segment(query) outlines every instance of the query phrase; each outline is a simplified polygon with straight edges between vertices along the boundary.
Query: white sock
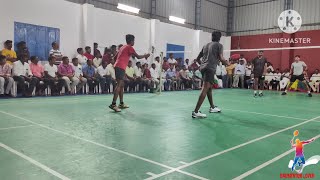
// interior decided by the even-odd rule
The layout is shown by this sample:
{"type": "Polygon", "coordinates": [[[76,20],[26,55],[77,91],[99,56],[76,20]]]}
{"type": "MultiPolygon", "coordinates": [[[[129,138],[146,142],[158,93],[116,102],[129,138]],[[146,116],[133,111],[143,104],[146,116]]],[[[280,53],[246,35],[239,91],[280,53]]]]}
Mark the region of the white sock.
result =
{"type": "Polygon", "coordinates": [[[312,92],[308,91],[308,95],[309,94],[312,92]]]}
{"type": "Polygon", "coordinates": [[[259,91],[259,94],[262,94],[262,91],[259,91]]]}
{"type": "Polygon", "coordinates": [[[284,91],[287,93],[287,90],[284,91]]]}
{"type": "Polygon", "coordinates": [[[254,91],[254,94],[258,93],[256,92],[258,91],[254,91]]]}

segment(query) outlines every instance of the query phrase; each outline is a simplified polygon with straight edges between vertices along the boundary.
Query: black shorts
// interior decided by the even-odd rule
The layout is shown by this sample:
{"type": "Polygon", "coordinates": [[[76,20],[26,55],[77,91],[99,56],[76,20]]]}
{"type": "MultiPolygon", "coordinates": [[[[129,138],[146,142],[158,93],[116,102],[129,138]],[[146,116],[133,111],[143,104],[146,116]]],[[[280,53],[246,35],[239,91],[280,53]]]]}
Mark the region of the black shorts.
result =
{"type": "Polygon", "coordinates": [[[122,69],[118,67],[113,68],[115,69],[115,72],[116,80],[124,80],[125,74],[125,70],[122,69]]]}
{"type": "Polygon", "coordinates": [[[295,82],[297,80],[302,81],[306,80],[305,79],[303,74],[298,76],[296,75],[292,75],[290,81],[291,82],[295,82]]]}
{"type": "Polygon", "coordinates": [[[202,77],[204,82],[208,82],[212,84],[214,84],[214,80],[215,72],[213,69],[202,69],[201,71],[202,77]]]}

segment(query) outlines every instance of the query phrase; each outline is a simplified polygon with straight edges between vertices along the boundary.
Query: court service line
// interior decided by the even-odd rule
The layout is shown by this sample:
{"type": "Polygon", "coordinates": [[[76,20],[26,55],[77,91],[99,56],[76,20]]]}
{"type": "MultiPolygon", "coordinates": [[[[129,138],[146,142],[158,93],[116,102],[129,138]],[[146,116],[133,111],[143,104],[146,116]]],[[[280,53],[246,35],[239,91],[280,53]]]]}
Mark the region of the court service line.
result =
{"type": "Polygon", "coordinates": [[[69,180],[71,179],[55,171],[48,167],[33,159],[17,151],[6,145],[2,143],[0,143],[0,147],[1,147],[18,156],[28,161],[38,167],[44,170],[60,179],[65,180],[69,180]]]}
{"type": "Polygon", "coordinates": [[[35,125],[27,125],[25,126],[19,126],[4,128],[0,128],[0,130],[4,130],[15,129],[20,128],[31,127],[35,125]]]}
{"type": "MultiPolygon", "coordinates": [[[[295,149],[293,148],[285,152],[262,164],[244,173],[237,177],[233,178],[233,180],[240,180],[254,173],[271,164],[277,161],[286,156],[295,151],[295,149]]],[[[320,134],[314,137],[316,139],[320,137],[320,134]]]]}
{"type": "Polygon", "coordinates": [[[53,128],[51,128],[45,125],[37,123],[22,117],[9,113],[2,111],[0,111],[0,113],[1,113],[17,118],[33,124],[52,131],[62,134],[66,136],[72,137],[72,138],[84,141],[88,143],[94,144],[94,145],[102,147],[119,153],[124,154],[131,157],[153,164],[169,169],[174,170],[181,173],[201,180],[206,180],[208,179],[180,170],[178,171],[174,168],[160,163],[134,154],[121,150],[115,148],[102,144],[86,139],[73,135],[70,134],[53,128]]]}
{"type": "MultiPolygon", "coordinates": [[[[282,129],[266,135],[249,141],[238,145],[216,153],[210,155],[194,161],[184,165],[175,168],[175,171],[178,171],[187,167],[194,165],[212,158],[226,153],[242,147],[253,143],[264,139],[275,135],[288,130],[302,125],[313,121],[317,120],[320,116],[316,116],[318,117],[313,118],[295,125],[282,129]]],[[[174,170],[170,170],[166,172],[164,172],[162,173],[152,177],[148,178],[148,180],[156,179],[157,178],[170,174],[174,172],[174,170]]]]}

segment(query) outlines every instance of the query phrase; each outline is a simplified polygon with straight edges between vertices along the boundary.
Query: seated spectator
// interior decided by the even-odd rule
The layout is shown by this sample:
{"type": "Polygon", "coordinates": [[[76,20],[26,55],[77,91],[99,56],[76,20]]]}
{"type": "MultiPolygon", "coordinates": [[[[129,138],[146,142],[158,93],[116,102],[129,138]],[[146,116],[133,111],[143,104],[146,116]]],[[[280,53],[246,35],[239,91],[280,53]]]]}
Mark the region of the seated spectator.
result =
{"type": "Polygon", "coordinates": [[[286,69],[282,75],[280,83],[280,90],[282,90],[286,89],[287,86],[290,81],[290,73],[288,69],[286,69]]]}
{"type": "Polygon", "coordinates": [[[93,65],[93,61],[89,60],[87,61],[87,65],[83,67],[83,74],[86,79],[87,79],[87,82],[89,86],[89,94],[93,94],[94,92],[94,88],[99,85],[99,79],[97,78],[96,71],[95,67],[93,65]]]}
{"type": "Polygon", "coordinates": [[[49,86],[51,90],[51,94],[54,96],[59,95],[62,88],[64,84],[64,80],[58,78],[57,74],[58,70],[57,66],[55,64],[55,60],[56,58],[52,56],[51,55],[48,59],[49,63],[44,66],[44,73],[45,77],[44,80],[45,84],[49,86]]]}
{"type": "Polygon", "coordinates": [[[8,93],[10,92],[14,82],[13,78],[11,76],[11,71],[12,69],[10,64],[6,63],[6,57],[2,55],[0,55],[0,97],[4,97],[5,96],[9,97],[12,96],[8,93]]]}
{"type": "Polygon", "coordinates": [[[117,53],[117,46],[115,45],[113,45],[110,47],[111,51],[111,57],[113,60],[116,55],[117,53]]]}
{"type": "Polygon", "coordinates": [[[200,90],[202,86],[202,75],[199,69],[201,69],[199,67],[195,70],[194,75],[194,81],[196,82],[195,85],[196,83],[195,89],[200,90]]]}
{"type": "Polygon", "coordinates": [[[107,71],[108,69],[107,74],[108,79],[107,81],[107,85],[109,92],[111,92],[110,90],[110,86],[112,82],[113,88],[113,92],[116,86],[116,81],[115,72],[114,65],[115,61],[112,59],[111,59],[109,64],[107,66],[107,71]]]}
{"type": "Polygon", "coordinates": [[[267,62],[267,72],[269,68],[271,71],[272,72],[274,72],[274,69],[271,63],[269,62],[267,62]]]}
{"type": "Polygon", "coordinates": [[[251,74],[250,79],[247,79],[246,82],[248,86],[247,85],[247,89],[253,89],[254,81],[254,74],[251,74]]]}
{"type": "Polygon", "coordinates": [[[189,78],[188,73],[188,69],[187,71],[186,67],[183,67],[182,71],[181,69],[180,72],[181,83],[184,84],[185,89],[191,89],[192,84],[192,80],[189,78]]]}
{"type": "MultiPolygon", "coordinates": [[[[177,58],[176,62],[177,60],[177,66],[178,66],[183,69],[184,65],[184,62],[182,58],[177,58]]],[[[188,69],[188,68],[187,67],[187,69],[188,69]]]]}
{"type": "Polygon", "coordinates": [[[147,83],[148,89],[151,89],[149,90],[153,89],[154,85],[154,81],[153,83],[151,73],[146,64],[145,64],[143,65],[142,66],[143,78],[146,83],[147,83]]]}
{"type": "Polygon", "coordinates": [[[8,64],[12,65],[17,59],[17,55],[15,51],[13,50],[12,49],[12,42],[11,40],[7,40],[7,42],[6,40],[4,44],[4,48],[1,52],[2,55],[6,57],[6,60],[8,64]]]}
{"type": "Polygon", "coordinates": [[[135,89],[136,83],[134,75],[134,68],[132,66],[132,61],[130,61],[129,60],[128,65],[126,68],[126,72],[125,70],[126,76],[126,77],[124,81],[125,81],[125,90],[126,92],[129,86],[129,92],[133,92],[135,89]]]}
{"type": "Polygon", "coordinates": [[[72,65],[70,64],[69,63],[69,58],[65,56],[63,57],[62,58],[62,62],[58,67],[58,76],[65,81],[66,88],[67,94],[75,94],[75,87],[79,84],[79,80],[76,76],[75,78],[75,72],[72,65]]]}
{"type": "Polygon", "coordinates": [[[246,69],[245,78],[245,88],[248,88],[249,90],[248,84],[246,82],[249,82],[246,80],[250,80],[251,78],[252,70],[252,66],[251,62],[248,62],[246,65],[246,69]]]}
{"type": "Polygon", "coordinates": [[[280,70],[278,69],[275,70],[277,71],[273,74],[273,78],[270,83],[272,87],[273,90],[277,90],[280,82],[281,76],[280,70]]]}
{"type": "Polygon", "coordinates": [[[84,53],[83,48],[78,48],[77,51],[78,55],[75,57],[78,59],[78,63],[81,65],[85,65],[87,61],[88,60],[86,56],[84,56],[84,53]]]}
{"type": "Polygon", "coordinates": [[[181,90],[181,81],[182,83],[180,72],[180,68],[178,67],[175,68],[176,74],[176,80],[177,86],[176,90],[181,90]]]}
{"type": "Polygon", "coordinates": [[[170,65],[166,57],[163,57],[163,62],[162,67],[166,72],[170,67],[170,65]]]}
{"type": "MultiPolygon", "coordinates": [[[[184,65],[188,68],[190,66],[189,59],[187,59],[186,58],[185,63],[184,65]]],[[[192,67],[192,69],[193,69],[193,68],[192,67]]]]}
{"type": "Polygon", "coordinates": [[[28,97],[32,97],[32,93],[35,87],[38,83],[38,82],[37,78],[33,77],[33,75],[30,69],[30,67],[28,63],[27,64],[28,59],[26,55],[22,55],[19,59],[21,59],[13,63],[13,79],[17,82],[18,88],[19,89],[20,89],[23,96],[28,97]],[[29,82],[29,86],[26,86],[25,82],[29,82]]]}
{"type": "Polygon", "coordinates": [[[25,41],[22,41],[18,43],[17,46],[17,56],[25,55],[29,58],[28,59],[30,58],[30,54],[27,46],[25,41]]]}
{"type": "Polygon", "coordinates": [[[63,55],[62,54],[60,50],[59,49],[59,44],[57,42],[53,42],[52,44],[52,48],[49,53],[49,56],[52,56],[56,58],[56,63],[57,65],[61,64],[63,55]]]}
{"type": "Polygon", "coordinates": [[[94,59],[93,60],[93,64],[95,68],[97,68],[101,65],[102,61],[101,55],[99,50],[97,53],[96,51],[96,55],[94,59]]]}
{"type": "Polygon", "coordinates": [[[94,57],[99,58],[103,59],[102,58],[102,56],[100,50],[98,48],[98,43],[94,43],[94,55],[93,53],[94,57]]]}
{"type": "Polygon", "coordinates": [[[171,64],[175,66],[175,68],[178,64],[177,65],[177,60],[174,59],[173,53],[170,53],[169,56],[168,62],[171,66],[171,64]]]}
{"type": "Polygon", "coordinates": [[[100,65],[97,69],[97,73],[99,80],[101,88],[103,94],[106,94],[107,92],[107,87],[108,83],[110,86],[110,82],[106,82],[110,80],[108,77],[107,61],[103,61],[101,67],[100,65]]]}
{"type": "Polygon", "coordinates": [[[160,57],[158,56],[156,57],[154,62],[158,71],[160,72],[161,68],[162,70],[160,62],[160,57]]]}
{"type": "Polygon", "coordinates": [[[269,89],[269,88],[271,84],[270,84],[274,77],[274,73],[270,70],[272,69],[267,69],[267,74],[266,72],[264,83],[266,88],[264,89],[269,89]]]}
{"type": "Polygon", "coordinates": [[[196,81],[194,81],[194,69],[193,71],[192,67],[183,66],[186,68],[188,68],[188,76],[191,80],[193,87],[193,89],[196,89],[197,83],[196,85],[196,81]]]}
{"type": "Polygon", "coordinates": [[[192,66],[193,69],[198,69],[200,66],[196,59],[194,59],[193,63],[189,66],[192,66]]]}
{"type": "Polygon", "coordinates": [[[166,72],[166,80],[164,84],[164,90],[167,91],[171,90],[175,90],[177,88],[173,85],[176,84],[177,79],[176,76],[176,72],[174,68],[174,65],[170,65],[170,67],[166,72]]]}
{"type": "Polygon", "coordinates": [[[44,91],[47,86],[45,83],[44,78],[44,68],[39,62],[38,64],[39,60],[38,57],[34,56],[31,56],[30,58],[31,62],[29,66],[30,66],[30,69],[33,75],[33,77],[37,78],[36,91],[36,95],[41,96],[45,95],[44,94],[44,91]]]}
{"type": "Polygon", "coordinates": [[[223,88],[226,88],[227,86],[227,73],[225,65],[221,64],[223,63],[221,62],[217,65],[216,72],[217,78],[222,80],[223,88]]]}
{"type": "Polygon", "coordinates": [[[94,57],[95,58],[91,53],[91,47],[90,46],[86,46],[85,49],[85,53],[83,55],[87,57],[87,59],[93,61],[94,57]]]}
{"type": "Polygon", "coordinates": [[[319,92],[320,76],[319,71],[317,68],[312,76],[311,76],[309,84],[311,88],[313,91],[314,92],[319,92]]]}
{"type": "Polygon", "coordinates": [[[124,44],[119,44],[118,47],[118,52],[120,49],[123,45],[124,44]]]}
{"type": "Polygon", "coordinates": [[[242,90],[244,87],[244,83],[245,69],[245,65],[243,60],[240,60],[240,63],[236,65],[235,69],[234,70],[234,77],[233,86],[234,88],[238,88],[239,86],[239,78],[240,80],[242,90]]]}
{"type": "Polygon", "coordinates": [[[141,64],[140,62],[136,62],[136,66],[134,68],[134,76],[136,80],[136,84],[140,85],[139,86],[139,92],[142,92],[146,86],[147,85],[147,81],[143,79],[143,76],[141,64]]]}
{"type": "Polygon", "coordinates": [[[153,91],[154,92],[158,92],[160,87],[159,88],[160,82],[159,80],[160,76],[159,71],[157,69],[155,63],[152,63],[150,70],[150,73],[152,78],[152,82],[154,83],[152,88],[153,88],[155,83],[156,87],[153,91]]]}
{"type": "Polygon", "coordinates": [[[108,66],[110,63],[112,58],[111,57],[111,49],[110,49],[106,47],[104,53],[102,60],[103,62],[104,60],[107,64],[108,66]]]}
{"type": "Polygon", "coordinates": [[[83,88],[86,84],[87,83],[87,79],[84,77],[83,72],[82,66],[83,65],[79,64],[79,60],[77,58],[73,58],[72,60],[72,64],[71,64],[74,71],[74,77],[77,78],[79,83],[76,86],[76,93],[80,93],[83,88]]]}
{"type": "Polygon", "coordinates": [[[231,60],[229,65],[226,67],[227,75],[227,88],[230,88],[233,84],[233,80],[234,70],[236,66],[235,62],[231,60]]]}

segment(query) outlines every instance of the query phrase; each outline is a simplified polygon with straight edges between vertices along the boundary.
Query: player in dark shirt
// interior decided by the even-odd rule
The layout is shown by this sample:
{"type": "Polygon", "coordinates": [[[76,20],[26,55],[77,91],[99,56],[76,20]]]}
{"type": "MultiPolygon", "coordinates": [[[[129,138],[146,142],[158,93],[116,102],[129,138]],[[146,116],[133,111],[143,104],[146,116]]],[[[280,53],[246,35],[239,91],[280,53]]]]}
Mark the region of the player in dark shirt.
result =
{"type": "Polygon", "coordinates": [[[267,60],[264,56],[263,58],[263,51],[259,51],[258,54],[258,56],[252,60],[252,65],[253,71],[252,71],[254,75],[254,97],[257,97],[257,92],[259,88],[259,95],[260,97],[263,96],[264,82],[267,66],[267,60]]]}
{"type": "Polygon", "coordinates": [[[216,31],[212,33],[212,42],[211,42],[204,46],[202,50],[198,56],[197,59],[200,65],[200,70],[202,74],[203,80],[204,81],[201,94],[200,95],[195,109],[192,113],[192,117],[195,118],[205,118],[206,116],[207,115],[201,113],[199,110],[206,96],[207,96],[210,104],[210,108],[209,111],[210,113],[221,112],[221,110],[215,106],[214,105],[212,95],[212,86],[214,81],[214,77],[216,73],[216,68],[220,61],[227,66],[228,62],[224,59],[223,54],[223,45],[219,43],[221,36],[221,32],[217,31],[216,31]]]}

